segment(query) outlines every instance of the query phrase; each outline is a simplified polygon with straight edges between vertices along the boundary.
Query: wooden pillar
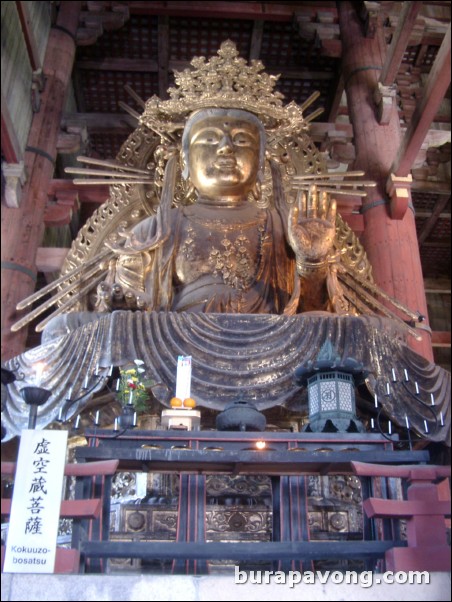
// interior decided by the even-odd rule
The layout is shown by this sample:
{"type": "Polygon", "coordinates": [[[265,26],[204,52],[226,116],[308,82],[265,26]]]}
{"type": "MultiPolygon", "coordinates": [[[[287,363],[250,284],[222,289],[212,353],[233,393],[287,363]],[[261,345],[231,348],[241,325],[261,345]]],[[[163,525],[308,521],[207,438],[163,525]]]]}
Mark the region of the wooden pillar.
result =
{"type": "Polygon", "coordinates": [[[47,199],[47,190],[53,175],[56,156],[56,143],[76,50],[75,35],[77,30],[81,1],[62,1],[56,24],[50,32],[43,68],[46,82],[42,98],[41,110],[34,115],[30,131],[25,159],[25,163],[28,180],[24,189],[22,201],[19,208],[2,208],[1,229],[2,242],[1,265],[2,288],[1,293],[2,362],[24,351],[27,333],[25,329],[17,333],[11,333],[10,327],[18,318],[15,308],[17,303],[34,291],[36,279],[35,257],[42,238],[44,227],[43,217],[47,199]]]}
{"type": "MultiPolygon", "coordinates": [[[[272,477],[273,519],[273,527],[272,542],[294,542],[309,541],[308,511],[307,506],[308,502],[306,481],[308,477],[286,476],[272,477]]],[[[288,571],[293,570],[312,570],[312,562],[306,561],[303,565],[300,561],[290,560],[274,561],[274,570],[288,571]]]]}
{"type": "MultiPolygon", "coordinates": [[[[367,178],[377,181],[377,188],[371,189],[363,204],[364,232],[361,239],[373,268],[374,279],[381,288],[414,311],[418,311],[427,318],[427,309],[414,215],[408,182],[402,187],[404,191],[395,190],[392,199],[388,198],[387,189],[391,174],[391,168],[402,140],[397,108],[394,103],[387,125],[379,125],[373,99],[387,51],[382,28],[377,28],[374,38],[366,38],[352,1],[338,2],[339,18],[343,48],[343,71],[350,119],[353,125],[356,151],[356,160],[353,168],[365,170],[367,178]],[[400,210],[400,202],[407,210],[400,210]]],[[[407,342],[415,351],[428,359],[434,360],[428,331],[418,329],[423,341],[417,343],[412,336],[407,342]]]]}
{"type": "MultiPolygon", "coordinates": [[[[188,543],[205,543],[206,539],[206,527],[205,523],[206,509],[206,479],[205,475],[180,474],[179,501],[177,532],[177,542],[188,543]]],[[[182,558],[174,559],[173,566],[173,572],[185,574],[196,575],[207,573],[207,560],[202,559],[194,560],[186,560],[182,558]]]]}

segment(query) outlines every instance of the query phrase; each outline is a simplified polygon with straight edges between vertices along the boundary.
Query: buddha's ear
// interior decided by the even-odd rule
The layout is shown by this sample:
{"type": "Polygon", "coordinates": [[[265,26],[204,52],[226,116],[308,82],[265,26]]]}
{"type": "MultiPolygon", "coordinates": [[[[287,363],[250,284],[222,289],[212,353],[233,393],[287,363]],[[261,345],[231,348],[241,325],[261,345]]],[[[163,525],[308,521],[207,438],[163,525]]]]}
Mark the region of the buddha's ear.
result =
{"type": "Polygon", "coordinates": [[[186,156],[186,152],[185,154],[182,149],[180,153],[180,161],[181,173],[182,177],[185,181],[189,179],[189,168],[186,156]]]}

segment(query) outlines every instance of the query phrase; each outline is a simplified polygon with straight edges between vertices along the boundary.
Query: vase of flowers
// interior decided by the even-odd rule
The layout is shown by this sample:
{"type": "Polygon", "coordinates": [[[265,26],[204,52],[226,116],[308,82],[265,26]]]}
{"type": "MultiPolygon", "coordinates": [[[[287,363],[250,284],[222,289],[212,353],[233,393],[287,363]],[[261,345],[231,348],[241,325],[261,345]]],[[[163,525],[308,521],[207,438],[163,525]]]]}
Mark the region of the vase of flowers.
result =
{"type": "Polygon", "coordinates": [[[128,407],[138,414],[144,413],[148,408],[149,393],[147,389],[153,384],[152,380],[146,377],[146,372],[143,361],[139,359],[135,359],[133,363],[128,364],[120,368],[120,375],[116,389],[118,398],[124,408],[128,407]]]}

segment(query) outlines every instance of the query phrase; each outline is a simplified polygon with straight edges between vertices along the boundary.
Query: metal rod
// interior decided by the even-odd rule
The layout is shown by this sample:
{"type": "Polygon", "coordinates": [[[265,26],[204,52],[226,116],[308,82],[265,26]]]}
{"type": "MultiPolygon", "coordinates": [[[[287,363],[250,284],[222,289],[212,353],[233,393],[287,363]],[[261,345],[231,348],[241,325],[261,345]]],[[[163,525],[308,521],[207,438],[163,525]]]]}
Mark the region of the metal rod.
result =
{"type": "Polygon", "coordinates": [[[38,406],[33,404],[31,404],[29,410],[28,430],[29,429],[33,430],[36,428],[37,416],[37,410],[38,406]]]}
{"type": "Polygon", "coordinates": [[[364,171],[352,171],[348,172],[324,173],[319,174],[315,174],[297,175],[292,178],[296,180],[321,179],[326,178],[330,179],[335,178],[358,177],[366,175],[364,171]]]}
{"type": "Polygon", "coordinates": [[[120,164],[114,161],[104,160],[89,157],[81,156],[77,156],[77,161],[84,163],[100,166],[103,166],[120,170],[129,171],[134,173],[146,175],[150,173],[148,171],[120,164]]]}
{"type": "MultiPolygon", "coordinates": [[[[315,184],[317,188],[320,188],[326,186],[356,187],[358,186],[363,187],[373,187],[377,184],[375,182],[366,180],[359,180],[345,181],[337,179],[330,179],[332,180],[317,181],[315,184]]],[[[314,180],[296,180],[292,183],[297,187],[309,187],[313,185],[314,180]]]]}
{"type": "Polygon", "coordinates": [[[83,263],[73,270],[64,275],[59,278],[25,299],[19,302],[16,307],[17,310],[22,310],[30,305],[64,282],[77,275],[91,266],[98,263],[108,255],[113,255],[110,249],[105,249],[91,259],[83,263]]]}
{"type": "MultiPolygon", "coordinates": [[[[320,191],[338,195],[344,195],[353,196],[366,197],[367,193],[363,191],[360,191],[353,189],[342,191],[342,190],[319,187],[320,191]]],[[[309,187],[299,186],[292,186],[292,189],[297,190],[301,189],[302,190],[309,190],[309,187]]]]}
{"type": "Polygon", "coordinates": [[[305,116],[305,121],[309,123],[324,112],[324,108],[322,107],[320,107],[312,113],[306,117],[305,116]]]}
{"type": "MultiPolygon", "coordinates": [[[[11,326],[11,331],[15,332],[19,330],[45,311],[72,290],[80,285],[84,281],[92,276],[100,269],[101,265],[98,264],[84,274],[82,279],[77,280],[65,288],[38,307],[29,313],[24,317],[11,326]]],[[[107,272],[104,269],[100,277],[102,277],[107,272]]],[[[75,294],[74,297],[79,298],[75,294]]]]}
{"type": "Polygon", "coordinates": [[[364,288],[368,289],[375,294],[379,295],[384,299],[388,301],[395,307],[403,312],[411,318],[417,320],[419,316],[414,312],[398,301],[386,293],[378,287],[372,282],[363,279],[355,273],[352,273],[346,268],[349,274],[364,288]]]}
{"type": "MultiPolygon", "coordinates": [[[[404,328],[408,330],[413,337],[417,340],[421,339],[420,338],[416,331],[407,324],[390,310],[383,305],[379,302],[357,282],[350,282],[351,278],[348,274],[342,273],[338,273],[338,278],[347,285],[358,294],[362,295],[372,306],[379,310],[382,314],[392,318],[401,324],[404,328]],[[355,287],[359,287],[360,291],[358,292],[355,287]]],[[[387,299],[392,302],[391,298],[387,299]]]]}
{"type": "Polygon", "coordinates": [[[119,106],[133,117],[138,121],[140,120],[141,115],[133,109],[128,105],[122,101],[119,101],[119,106]]]}
{"type": "Polygon", "coordinates": [[[50,321],[52,319],[65,311],[75,303],[81,297],[88,292],[95,286],[100,282],[105,275],[105,270],[99,276],[92,281],[75,295],[68,300],[49,316],[44,320],[38,324],[35,328],[36,332],[41,332],[50,321]]]}
{"type": "Polygon", "coordinates": [[[73,179],[73,183],[77,185],[101,185],[105,184],[109,185],[116,184],[134,184],[132,185],[141,184],[149,184],[153,181],[149,179],[137,180],[123,180],[115,178],[116,179],[73,179]]]}
{"type": "Polygon", "coordinates": [[[124,88],[127,93],[143,108],[145,108],[145,102],[129,85],[125,85],[124,88]]]}
{"type": "MultiPolygon", "coordinates": [[[[79,168],[67,167],[64,171],[68,174],[88,175],[105,176],[116,178],[131,179],[143,179],[142,174],[123,173],[116,171],[110,171],[91,169],[79,168]]],[[[150,173],[149,175],[150,180],[152,179],[150,173]]]]}
{"type": "Polygon", "coordinates": [[[320,91],[316,91],[310,96],[299,106],[303,113],[316,99],[320,97],[320,91]]]}

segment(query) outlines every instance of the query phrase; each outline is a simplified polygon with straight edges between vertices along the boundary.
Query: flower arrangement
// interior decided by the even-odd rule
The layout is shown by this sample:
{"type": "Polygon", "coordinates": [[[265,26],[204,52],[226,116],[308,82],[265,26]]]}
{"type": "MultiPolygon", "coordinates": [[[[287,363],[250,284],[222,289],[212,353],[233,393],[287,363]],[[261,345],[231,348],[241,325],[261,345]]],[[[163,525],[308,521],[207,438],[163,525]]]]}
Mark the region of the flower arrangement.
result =
{"type": "Polygon", "coordinates": [[[118,380],[116,389],[118,398],[123,405],[129,404],[134,406],[135,411],[138,413],[144,413],[148,407],[147,403],[149,396],[147,389],[153,384],[152,380],[145,377],[144,361],[137,359],[132,363],[124,366],[120,368],[120,377],[118,380]]]}

